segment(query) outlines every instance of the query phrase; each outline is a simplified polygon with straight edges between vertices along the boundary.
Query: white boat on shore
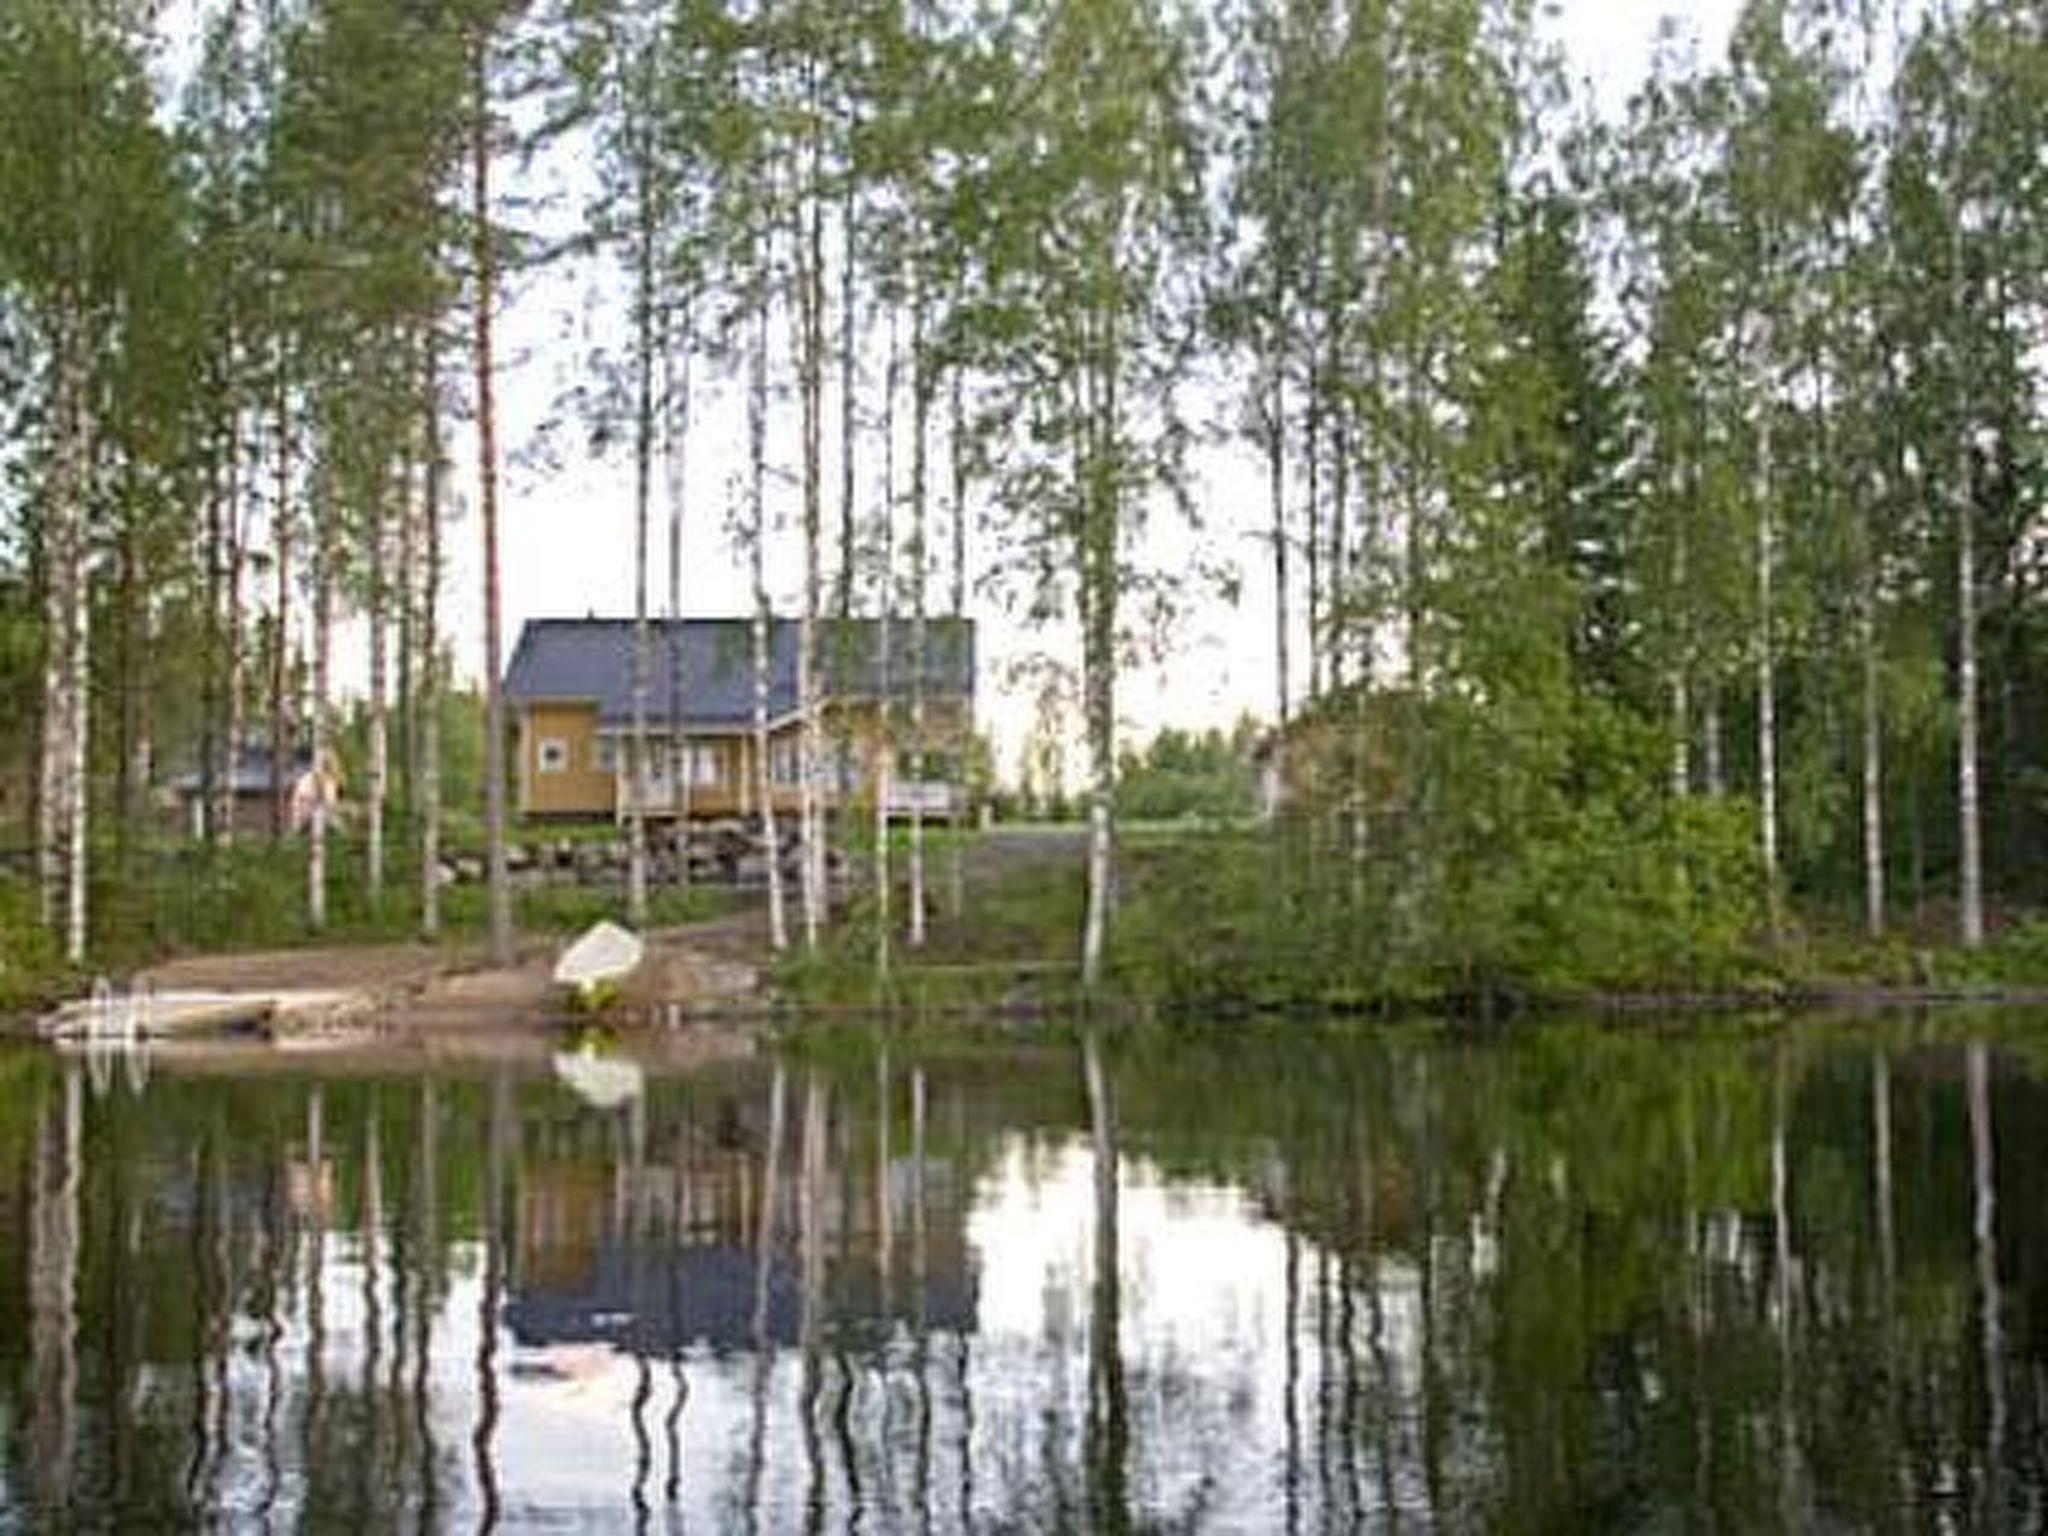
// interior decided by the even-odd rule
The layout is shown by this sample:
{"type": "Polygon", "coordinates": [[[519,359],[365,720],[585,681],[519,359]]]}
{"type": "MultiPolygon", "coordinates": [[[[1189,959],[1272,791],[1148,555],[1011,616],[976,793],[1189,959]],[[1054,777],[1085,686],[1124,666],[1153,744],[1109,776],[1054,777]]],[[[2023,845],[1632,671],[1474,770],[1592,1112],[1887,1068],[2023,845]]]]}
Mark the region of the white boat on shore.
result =
{"type": "Polygon", "coordinates": [[[602,990],[618,986],[638,969],[645,956],[645,943],[637,934],[604,920],[588,930],[564,951],[553,970],[553,981],[587,1002],[602,990]]]}

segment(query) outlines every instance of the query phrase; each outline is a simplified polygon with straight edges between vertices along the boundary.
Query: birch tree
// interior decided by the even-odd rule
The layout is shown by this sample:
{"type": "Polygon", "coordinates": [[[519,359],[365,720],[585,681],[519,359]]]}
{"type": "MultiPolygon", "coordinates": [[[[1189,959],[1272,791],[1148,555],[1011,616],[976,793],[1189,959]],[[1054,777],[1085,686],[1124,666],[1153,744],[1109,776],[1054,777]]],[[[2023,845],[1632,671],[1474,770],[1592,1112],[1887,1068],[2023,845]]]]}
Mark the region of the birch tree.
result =
{"type": "Polygon", "coordinates": [[[1180,256],[1192,248],[1200,221],[1198,148],[1184,93],[1194,65],[1196,41],[1187,18],[1144,0],[1051,0],[1016,12],[1022,74],[1011,122],[993,151],[986,196],[993,220],[977,333],[1002,340],[978,358],[1013,396],[1020,429],[1002,490],[1030,516],[1022,537],[1074,571],[1071,596],[1079,622],[1090,782],[1086,914],[1081,944],[1083,983],[1093,991],[1104,980],[1113,902],[1116,682],[1133,541],[1153,498],[1177,485],[1182,439],[1175,395],[1180,320],[1192,302],[1180,256]]]}

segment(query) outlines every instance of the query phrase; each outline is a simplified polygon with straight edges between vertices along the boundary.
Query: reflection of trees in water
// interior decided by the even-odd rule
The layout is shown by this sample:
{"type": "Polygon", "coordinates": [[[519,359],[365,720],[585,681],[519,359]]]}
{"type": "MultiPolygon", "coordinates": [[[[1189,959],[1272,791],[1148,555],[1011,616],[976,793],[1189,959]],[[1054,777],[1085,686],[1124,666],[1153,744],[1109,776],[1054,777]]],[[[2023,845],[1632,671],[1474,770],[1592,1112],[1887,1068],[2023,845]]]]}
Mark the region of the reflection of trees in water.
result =
{"type": "Polygon", "coordinates": [[[846,1050],[792,1074],[655,1086],[640,1112],[594,1117],[514,1079],[272,1085],[155,1080],[144,1100],[94,1100],[54,1067],[0,1086],[0,1140],[22,1177],[0,1212],[0,1250],[20,1252],[18,1321],[0,1320],[0,1403],[23,1496],[70,1498],[80,1523],[189,1524],[196,1508],[385,1528],[471,1525],[514,1498],[526,1469],[500,1461],[502,1433],[521,1408],[506,1310],[618,1253],[626,1290],[670,1320],[689,1316],[690,1256],[731,1251],[739,1261],[734,1342],[709,1351],[641,1316],[619,1334],[618,1460],[592,1472],[623,1516],[657,1525],[667,1504],[786,1525],[959,1530],[976,1515],[1113,1530],[1255,1509],[1293,1531],[1379,1523],[1654,1524],[1699,1516],[1715,1526],[2013,1524],[2041,1499],[2043,1214],[2015,1195],[2046,1174],[2048,1094],[1999,1049],[1560,1030],[1497,1044],[1380,1036],[1361,1042],[1084,1039],[1079,1052],[955,1059],[846,1050]],[[1270,1235],[1268,1348],[1229,1358],[1168,1347],[1151,1325],[1138,1188],[1157,1180],[1239,1190],[1270,1235]],[[1040,1339],[977,1338],[964,1225],[977,1189],[1020,1144],[1089,1158],[1075,1267],[1040,1339]]]}
{"type": "Polygon", "coordinates": [[[47,1090],[39,1094],[34,1120],[29,1262],[31,1337],[30,1380],[31,1486],[38,1509],[53,1514],[69,1504],[76,1433],[75,1400],[77,1383],[76,1320],[80,1230],[79,1192],[83,1099],[78,1068],[67,1068],[53,1108],[47,1090]]]}

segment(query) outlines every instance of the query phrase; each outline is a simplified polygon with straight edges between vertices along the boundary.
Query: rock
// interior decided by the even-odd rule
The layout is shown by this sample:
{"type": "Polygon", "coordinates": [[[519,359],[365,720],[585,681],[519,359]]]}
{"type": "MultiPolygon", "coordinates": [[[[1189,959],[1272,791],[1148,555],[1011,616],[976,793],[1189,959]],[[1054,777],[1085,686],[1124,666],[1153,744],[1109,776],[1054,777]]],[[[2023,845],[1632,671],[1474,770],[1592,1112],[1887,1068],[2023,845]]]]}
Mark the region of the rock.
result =
{"type": "Polygon", "coordinates": [[[457,880],[466,883],[477,883],[484,879],[485,871],[483,861],[478,858],[465,856],[456,858],[452,864],[457,880]]]}

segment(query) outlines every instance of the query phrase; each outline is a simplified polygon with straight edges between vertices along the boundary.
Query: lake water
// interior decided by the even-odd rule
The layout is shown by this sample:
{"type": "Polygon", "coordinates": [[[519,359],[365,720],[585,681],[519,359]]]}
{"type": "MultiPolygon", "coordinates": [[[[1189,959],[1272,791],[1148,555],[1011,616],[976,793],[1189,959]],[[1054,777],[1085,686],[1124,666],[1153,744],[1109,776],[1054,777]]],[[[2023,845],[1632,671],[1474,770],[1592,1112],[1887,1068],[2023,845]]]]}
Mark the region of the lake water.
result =
{"type": "Polygon", "coordinates": [[[557,1071],[149,1064],[147,1074],[28,1051],[0,1056],[0,1527],[734,1530],[2039,1529],[2044,1519],[2048,1218],[2048,1023],[1997,1018],[1670,1029],[1548,1025],[1490,1037],[1421,1027],[923,1043],[846,1034],[685,1077],[640,1073],[627,1058],[562,1058],[557,1071]]]}

